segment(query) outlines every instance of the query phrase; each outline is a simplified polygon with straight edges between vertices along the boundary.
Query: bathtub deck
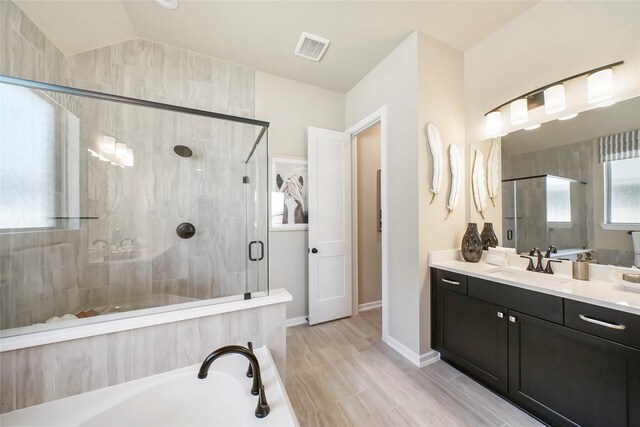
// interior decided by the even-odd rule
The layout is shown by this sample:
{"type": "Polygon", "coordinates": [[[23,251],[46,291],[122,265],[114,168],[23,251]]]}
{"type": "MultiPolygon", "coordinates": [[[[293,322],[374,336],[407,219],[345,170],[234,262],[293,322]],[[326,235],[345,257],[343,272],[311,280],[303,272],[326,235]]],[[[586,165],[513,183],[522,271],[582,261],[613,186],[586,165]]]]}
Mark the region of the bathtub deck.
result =
{"type": "Polygon", "coordinates": [[[536,420],[442,361],[437,362],[420,369],[409,362],[381,341],[381,309],[373,309],[352,317],[311,327],[304,325],[287,328],[287,392],[302,427],[328,426],[456,426],[461,425],[514,426],[542,426],[536,420]]]}

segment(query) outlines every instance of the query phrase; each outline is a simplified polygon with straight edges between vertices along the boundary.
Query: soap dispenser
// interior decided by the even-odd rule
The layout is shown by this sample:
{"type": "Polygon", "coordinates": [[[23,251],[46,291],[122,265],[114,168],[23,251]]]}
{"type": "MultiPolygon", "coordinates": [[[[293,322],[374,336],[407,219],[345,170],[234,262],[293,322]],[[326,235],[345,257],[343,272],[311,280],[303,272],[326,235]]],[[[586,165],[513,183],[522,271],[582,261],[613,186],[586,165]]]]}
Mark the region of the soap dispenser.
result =
{"type": "Polygon", "coordinates": [[[579,280],[589,280],[589,266],[590,262],[584,258],[582,253],[577,255],[576,260],[572,264],[573,274],[573,278],[579,280]]]}

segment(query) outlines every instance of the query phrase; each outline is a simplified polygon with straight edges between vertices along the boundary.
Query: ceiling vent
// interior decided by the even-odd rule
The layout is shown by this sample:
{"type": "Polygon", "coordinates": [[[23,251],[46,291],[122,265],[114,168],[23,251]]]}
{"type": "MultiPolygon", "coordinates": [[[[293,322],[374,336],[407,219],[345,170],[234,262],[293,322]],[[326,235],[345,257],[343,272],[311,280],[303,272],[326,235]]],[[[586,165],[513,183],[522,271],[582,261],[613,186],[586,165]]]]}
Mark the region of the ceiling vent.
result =
{"type": "Polygon", "coordinates": [[[320,61],[328,47],[330,41],[321,37],[305,32],[303,32],[297,45],[295,50],[295,54],[304,58],[316,61],[320,61]]]}

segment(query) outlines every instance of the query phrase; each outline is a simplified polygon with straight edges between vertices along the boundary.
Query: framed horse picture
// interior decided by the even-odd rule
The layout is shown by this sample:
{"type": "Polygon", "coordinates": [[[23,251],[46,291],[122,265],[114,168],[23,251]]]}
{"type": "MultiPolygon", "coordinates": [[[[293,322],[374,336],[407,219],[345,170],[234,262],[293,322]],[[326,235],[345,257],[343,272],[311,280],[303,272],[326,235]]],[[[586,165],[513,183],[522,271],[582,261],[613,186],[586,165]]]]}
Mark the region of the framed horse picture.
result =
{"type": "Polygon", "coordinates": [[[308,171],[308,163],[306,159],[286,157],[271,157],[271,164],[271,231],[307,230],[308,226],[307,185],[308,171]]]}

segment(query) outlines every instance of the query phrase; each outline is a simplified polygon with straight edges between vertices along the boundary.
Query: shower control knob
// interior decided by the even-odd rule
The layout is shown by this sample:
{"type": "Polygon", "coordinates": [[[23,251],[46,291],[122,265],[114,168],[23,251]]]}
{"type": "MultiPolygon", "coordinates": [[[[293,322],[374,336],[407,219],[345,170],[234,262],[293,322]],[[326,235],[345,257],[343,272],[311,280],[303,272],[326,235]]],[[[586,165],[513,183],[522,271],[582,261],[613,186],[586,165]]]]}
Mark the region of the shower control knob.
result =
{"type": "Polygon", "coordinates": [[[318,251],[316,248],[312,248],[311,251],[314,255],[315,254],[319,252],[318,251]]]}
{"type": "Polygon", "coordinates": [[[176,227],[176,232],[179,237],[183,239],[189,239],[195,234],[196,230],[195,226],[193,224],[186,222],[179,224],[177,228],[176,227]]]}

